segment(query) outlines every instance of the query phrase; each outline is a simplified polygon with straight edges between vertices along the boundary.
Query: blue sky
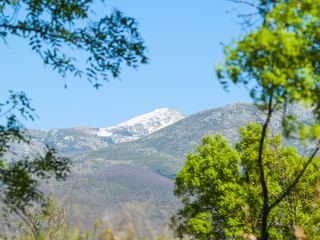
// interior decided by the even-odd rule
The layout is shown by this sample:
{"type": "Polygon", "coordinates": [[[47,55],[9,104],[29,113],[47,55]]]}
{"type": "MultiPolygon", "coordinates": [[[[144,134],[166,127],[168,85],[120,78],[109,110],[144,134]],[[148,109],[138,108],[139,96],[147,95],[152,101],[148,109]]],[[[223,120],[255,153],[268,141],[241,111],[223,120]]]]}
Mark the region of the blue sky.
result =
{"type": "Polygon", "coordinates": [[[44,65],[39,57],[29,49],[27,41],[14,37],[9,38],[6,46],[0,41],[0,65],[2,78],[1,101],[7,96],[7,90],[23,90],[32,100],[32,105],[39,117],[36,121],[24,123],[27,128],[41,129],[50,128],[66,128],[81,125],[93,127],[105,127],[112,126],[136,116],[149,112],[162,107],[171,107],[187,115],[207,109],[220,107],[230,103],[251,101],[247,90],[236,86],[231,88],[229,93],[224,91],[216,79],[214,68],[217,61],[223,62],[223,54],[221,42],[227,44],[240,35],[244,33],[235,16],[226,12],[233,8],[234,4],[224,0],[181,1],[177,0],[124,0],[110,1],[106,0],[104,4],[97,3],[94,7],[97,11],[97,16],[102,16],[115,7],[122,11],[128,16],[134,17],[139,23],[140,30],[147,46],[150,63],[142,66],[137,70],[124,68],[119,79],[111,79],[98,90],[94,89],[85,79],[75,79],[71,77],[62,78],[58,73],[52,71],[50,67],[44,65]],[[65,82],[69,88],[64,89],[65,82]]]}

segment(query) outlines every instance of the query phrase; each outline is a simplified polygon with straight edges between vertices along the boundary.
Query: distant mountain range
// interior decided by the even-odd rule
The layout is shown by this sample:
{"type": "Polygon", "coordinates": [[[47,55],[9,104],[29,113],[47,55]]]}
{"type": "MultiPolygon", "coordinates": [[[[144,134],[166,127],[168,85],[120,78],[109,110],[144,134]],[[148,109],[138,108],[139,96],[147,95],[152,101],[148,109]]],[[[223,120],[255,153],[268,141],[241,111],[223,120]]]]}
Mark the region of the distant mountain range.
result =
{"type": "MultiPolygon", "coordinates": [[[[28,154],[34,151],[41,151],[44,144],[54,147],[59,153],[70,157],[72,161],[72,177],[64,183],[53,183],[53,188],[60,201],[64,201],[64,206],[69,206],[73,217],[79,208],[88,221],[88,225],[101,218],[107,209],[119,209],[126,203],[136,204],[150,200],[152,204],[152,214],[157,221],[162,221],[169,215],[175,212],[178,207],[179,202],[173,195],[173,179],[184,164],[186,156],[198,146],[205,135],[211,135],[220,134],[232,144],[239,140],[238,128],[250,122],[264,123],[266,116],[254,104],[244,103],[237,103],[218,108],[199,112],[186,117],[174,109],[166,108],[157,109],[153,112],[142,115],[113,127],[103,128],[76,127],[69,129],[25,130],[25,135],[30,134],[32,141],[32,145],[16,144],[11,149],[17,153],[28,154]],[[67,201],[66,196],[71,196],[67,201]]],[[[301,121],[312,123],[314,119],[311,112],[299,105],[289,107],[288,111],[295,115],[301,121]]],[[[280,112],[275,112],[271,127],[272,132],[281,134],[281,122],[282,116],[280,112]]],[[[300,152],[308,154],[299,142],[291,140],[283,143],[297,146],[300,152]]]]}
{"type": "MultiPolygon", "coordinates": [[[[98,169],[116,164],[129,164],[144,167],[169,178],[173,178],[183,166],[185,157],[201,143],[201,139],[206,135],[211,135],[220,134],[232,144],[239,140],[239,135],[238,131],[240,126],[244,126],[250,122],[256,122],[263,123],[266,118],[265,114],[258,109],[254,104],[244,103],[237,103],[228,105],[224,107],[198,112],[144,137],[134,141],[118,144],[104,148],[71,156],[74,163],[74,171],[86,173],[98,169]]],[[[309,122],[310,124],[314,120],[311,112],[298,105],[289,108],[289,111],[298,117],[300,121],[309,122]]],[[[271,124],[271,128],[274,133],[281,133],[281,122],[282,116],[280,112],[276,112],[271,124]]],[[[290,141],[290,144],[298,147],[301,153],[303,152],[301,144],[296,141],[290,141]]]]}
{"type": "Polygon", "coordinates": [[[152,133],[171,124],[184,118],[185,116],[176,110],[169,108],[161,108],[154,111],[134,118],[130,120],[112,127],[102,128],[94,128],[82,126],[78,126],[73,128],[59,129],[33,130],[32,129],[24,131],[26,136],[30,137],[31,141],[31,144],[14,144],[12,147],[12,151],[27,154],[34,152],[39,152],[45,144],[50,146],[56,149],[56,151],[66,156],[70,156],[77,153],[99,149],[112,145],[124,142],[135,140],[152,133]]]}

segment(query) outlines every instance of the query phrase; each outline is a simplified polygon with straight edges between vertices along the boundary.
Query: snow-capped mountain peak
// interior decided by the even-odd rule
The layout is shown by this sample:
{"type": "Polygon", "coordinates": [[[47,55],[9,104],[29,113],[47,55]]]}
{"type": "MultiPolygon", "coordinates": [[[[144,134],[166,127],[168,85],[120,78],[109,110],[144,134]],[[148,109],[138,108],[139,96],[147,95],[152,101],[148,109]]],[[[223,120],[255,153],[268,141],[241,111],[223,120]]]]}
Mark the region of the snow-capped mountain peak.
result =
{"type": "Polygon", "coordinates": [[[179,112],[173,109],[169,108],[159,108],[152,112],[144,114],[112,127],[104,128],[100,128],[98,134],[99,137],[110,137],[114,143],[126,142],[140,138],[143,136],[150,134],[160,129],[176,122],[184,118],[185,116],[179,112]]]}
{"type": "Polygon", "coordinates": [[[64,154],[68,156],[76,153],[98,149],[109,146],[114,144],[126,142],[138,139],[176,122],[184,118],[185,116],[176,110],[169,108],[159,108],[152,112],[136,117],[112,127],[102,128],[94,128],[82,126],[77,126],[73,128],[65,129],[26,130],[25,132],[26,136],[31,136],[32,140],[32,145],[24,144],[13,144],[12,149],[17,152],[21,152],[28,154],[43,149],[44,143],[55,148],[57,152],[64,154]]]}
{"type": "Polygon", "coordinates": [[[138,124],[148,125],[149,126],[150,133],[159,130],[160,128],[164,127],[184,118],[184,115],[183,115],[179,112],[173,109],[169,108],[159,108],[152,112],[141,115],[137,117],[131,119],[125,122],[119,124],[116,126],[132,126],[138,124]],[[163,127],[158,128],[155,127],[154,124],[158,124],[163,127]]]}

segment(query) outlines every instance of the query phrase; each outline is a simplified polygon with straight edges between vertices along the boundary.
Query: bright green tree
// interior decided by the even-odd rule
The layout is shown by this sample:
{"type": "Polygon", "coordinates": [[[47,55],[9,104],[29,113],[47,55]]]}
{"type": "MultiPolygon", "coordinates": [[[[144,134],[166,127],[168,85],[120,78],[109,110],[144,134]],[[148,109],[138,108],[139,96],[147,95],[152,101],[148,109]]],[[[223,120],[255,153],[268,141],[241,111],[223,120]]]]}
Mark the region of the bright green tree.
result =
{"type": "MultiPolygon", "coordinates": [[[[185,233],[190,234],[200,239],[235,239],[252,235],[257,236],[261,235],[263,198],[262,187],[260,183],[260,172],[259,165],[256,160],[259,154],[260,142],[262,127],[258,124],[248,124],[246,128],[240,127],[240,133],[241,141],[237,143],[234,150],[219,134],[213,138],[209,136],[203,138],[202,145],[196,148],[196,153],[190,153],[184,166],[175,179],[175,195],[182,198],[183,207],[179,210],[174,218],[176,234],[181,237],[185,233]]],[[[319,165],[314,160],[309,166],[307,172],[302,176],[299,184],[295,185],[289,193],[270,211],[267,226],[268,232],[271,239],[294,239],[298,229],[303,229],[307,239],[318,239],[320,235],[320,210],[318,206],[320,200],[318,195],[319,165]]],[[[282,146],[280,135],[271,135],[267,129],[266,137],[263,147],[262,163],[263,163],[267,179],[266,180],[269,191],[269,204],[273,203],[282,193],[288,189],[309,160],[298,155],[295,148],[282,146]]]]}
{"type": "Polygon", "coordinates": [[[313,161],[318,151],[318,141],[314,151],[300,172],[296,174],[296,178],[273,202],[269,200],[272,189],[268,186],[266,170],[262,160],[263,146],[266,139],[266,132],[275,111],[283,111],[283,127],[285,136],[313,140],[320,137],[320,126],[318,121],[311,125],[296,120],[294,116],[287,113],[287,105],[298,102],[302,103],[306,108],[312,108],[316,119],[320,119],[320,97],[319,72],[320,60],[319,56],[320,28],[320,2],[311,0],[261,0],[257,1],[243,0],[242,3],[252,6],[256,14],[260,16],[258,28],[249,33],[225,48],[226,61],[223,65],[217,67],[217,76],[226,88],[230,79],[233,84],[244,85],[250,89],[250,94],[254,101],[263,104],[259,105],[266,114],[266,119],[264,123],[260,140],[259,153],[256,159],[259,166],[260,176],[260,183],[262,188],[263,200],[261,214],[262,222],[260,239],[267,240],[269,236],[267,225],[270,212],[280,203],[281,203],[298,182],[313,161]]]}
{"type": "MultiPolygon", "coordinates": [[[[45,65],[49,65],[63,77],[69,74],[79,77],[84,77],[88,80],[97,88],[101,86],[101,80],[107,80],[111,77],[118,77],[123,65],[136,68],[139,64],[147,62],[146,51],[143,40],[138,30],[136,21],[117,10],[108,15],[96,20],[97,17],[92,10],[93,0],[0,0],[0,39],[4,45],[13,36],[23,38],[29,42],[30,48],[41,57],[45,65]],[[72,55],[74,51],[81,52],[84,59],[75,59],[72,55]]],[[[10,146],[14,142],[24,142],[29,143],[29,139],[20,131],[22,125],[19,118],[34,120],[35,116],[34,110],[30,104],[30,99],[22,92],[9,91],[9,99],[0,104],[0,200],[5,203],[4,211],[9,212],[14,212],[26,218],[26,208],[34,202],[44,202],[43,194],[39,189],[40,182],[52,178],[59,180],[64,180],[70,171],[69,160],[58,156],[52,148],[46,147],[44,153],[31,156],[15,156],[16,160],[9,163],[7,157],[9,153],[13,153],[10,146]]]]}

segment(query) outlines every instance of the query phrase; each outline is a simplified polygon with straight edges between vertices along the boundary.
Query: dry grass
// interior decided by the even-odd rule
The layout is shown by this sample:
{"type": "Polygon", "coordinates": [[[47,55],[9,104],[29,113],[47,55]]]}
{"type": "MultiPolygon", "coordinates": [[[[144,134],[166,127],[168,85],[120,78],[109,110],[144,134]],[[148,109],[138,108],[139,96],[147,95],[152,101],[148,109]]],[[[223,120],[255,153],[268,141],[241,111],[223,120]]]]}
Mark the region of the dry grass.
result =
{"type": "Polygon", "coordinates": [[[307,239],[304,231],[303,228],[295,227],[294,230],[294,235],[296,238],[296,240],[305,240],[307,239]]]}
{"type": "MultiPolygon", "coordinates": [[[[104,239],[117,240],[157,240],[172,239],[170,232],[168,227],[162,227],[153,222],[151,216],[151,203],[144,203],[137,206],[129,203],[124,205],[121,212],[106,212],[103,218],[95,223],[89,230],[85,227],[86,223],[81,223],[81,220],[73,226],[66,226],[53,233],[45,230],[39,235],[37,235],[32,231],[32,227],[25,225],[25,228],[13,232],[7,231],[0,237],[0,240],[77,240],[100,240],[104,239]]],[[[86,217],[81,215],[81,211],[78,211],[79,219],[83,219],[86,217]]]]}

